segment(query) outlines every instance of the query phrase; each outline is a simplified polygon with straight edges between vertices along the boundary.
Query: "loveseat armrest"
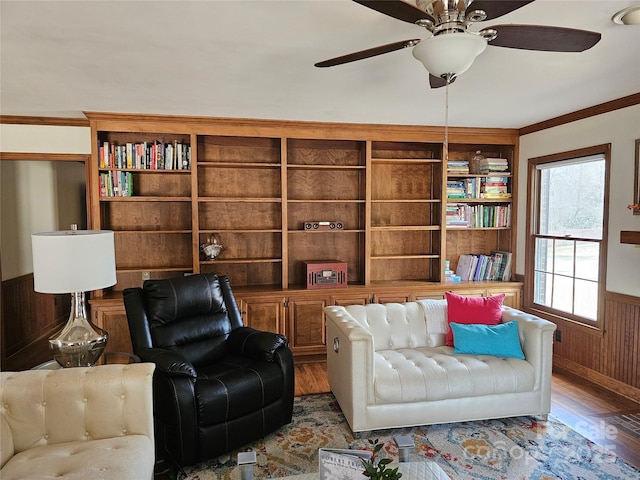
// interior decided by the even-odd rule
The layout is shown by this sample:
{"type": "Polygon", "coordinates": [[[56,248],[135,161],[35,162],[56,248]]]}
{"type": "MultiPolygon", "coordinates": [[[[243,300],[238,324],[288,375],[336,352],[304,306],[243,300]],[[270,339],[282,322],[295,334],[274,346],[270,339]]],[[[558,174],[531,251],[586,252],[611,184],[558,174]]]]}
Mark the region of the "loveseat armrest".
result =
{"type": "Polygon", "coordinates": [[[504,323],[514,320],[518,322],[518,329],[525,360],[533,366],[536,372],[534,389],[550,388],[550,383],[552,366],[553,344],[553,338],[554,332],[557,328],[555,324],[539,317],[522,311],[505,306],[503,308],[501,322],[504,323]]]}
{"type": "MultiPolygon", "coordinates": [[[[372,333],[366,328],[342,306],[325,307],[327,348],[327,370],[329,382],[332,391],[338,400],[347,418],[353,418],[352,431],[359,431],[366,430],[366,413],[362,406],[372,402],[374,397],[373,387],[374,383],[374,339],[372,333]]],[[[363,306],[348,306],[353,311],[358,311],[363,306]]]]}
{"type": "Polygon", "coordinates": [[[180,354],[170,350],[162,348],[150,348],[137,351],[141,361],[155,363],[158,373],[162,373],[171,376],[173,375],[197,378],[197,373],[193,365],[180,354]]]}

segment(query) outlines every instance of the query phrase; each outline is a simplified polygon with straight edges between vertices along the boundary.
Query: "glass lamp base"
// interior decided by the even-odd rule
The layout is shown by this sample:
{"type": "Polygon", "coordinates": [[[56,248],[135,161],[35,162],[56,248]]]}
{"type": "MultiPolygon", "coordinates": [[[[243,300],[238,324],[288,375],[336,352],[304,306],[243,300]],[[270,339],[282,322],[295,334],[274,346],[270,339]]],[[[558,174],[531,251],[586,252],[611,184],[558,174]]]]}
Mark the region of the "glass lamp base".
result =
{"type": "Polygon", "coordinates": [[[49,338],[49,344],[55,360],[63,367],[85,367],[95,365],[105,348],[108,340],[108,333],[92,324],[87,318],[83,292],[74,292],[72,296],[72,306],[69,320],[60,332],[49,338]]]}

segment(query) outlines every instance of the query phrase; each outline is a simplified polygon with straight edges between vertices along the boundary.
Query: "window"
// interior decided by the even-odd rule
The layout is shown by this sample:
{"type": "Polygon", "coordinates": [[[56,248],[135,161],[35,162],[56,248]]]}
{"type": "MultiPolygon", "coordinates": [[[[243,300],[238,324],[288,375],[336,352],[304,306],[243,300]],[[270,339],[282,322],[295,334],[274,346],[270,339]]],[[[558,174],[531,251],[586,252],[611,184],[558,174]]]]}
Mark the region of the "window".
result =
{"type": "Polygon", "coordinates": [[[599,326],[601,299],[604,288],[606,252],[606,226],[608,189],[609,145],[605,145],[566,153],[531,159],[529,163],[531,202],[531,216],[528,220],[530,238],[527,244],[527,303],[529,307],[593,326],[599,326]]]}

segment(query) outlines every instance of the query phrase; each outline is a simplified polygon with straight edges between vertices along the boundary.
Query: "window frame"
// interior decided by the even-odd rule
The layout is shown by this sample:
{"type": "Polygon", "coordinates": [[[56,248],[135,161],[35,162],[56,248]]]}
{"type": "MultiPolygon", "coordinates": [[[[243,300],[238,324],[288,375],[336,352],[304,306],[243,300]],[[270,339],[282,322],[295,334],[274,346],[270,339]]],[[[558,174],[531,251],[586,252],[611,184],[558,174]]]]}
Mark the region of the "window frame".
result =
{"type": "Polygon", "coordinates": [[[527,310],[551,321],[561,319],[599,330],[604,330],[604,295],[606,290],[609,202],[610,190],[611,144],[603,144],[528,159],[526,232],[525,253],[524,305],[527,310]],[[535,267],[535,248],[536,238],[546,236],[537,234],[537,227],[540,216],[540,178],[543,172],[537,169],[538,165],[564,161],[588,156],[603,155],[605,167],[604,180],[604,192],[602,238],[599,242],[600,246],[598,281],[598,302],[597,317],[595,321],[563,311],[534,303],[535,267]]]}

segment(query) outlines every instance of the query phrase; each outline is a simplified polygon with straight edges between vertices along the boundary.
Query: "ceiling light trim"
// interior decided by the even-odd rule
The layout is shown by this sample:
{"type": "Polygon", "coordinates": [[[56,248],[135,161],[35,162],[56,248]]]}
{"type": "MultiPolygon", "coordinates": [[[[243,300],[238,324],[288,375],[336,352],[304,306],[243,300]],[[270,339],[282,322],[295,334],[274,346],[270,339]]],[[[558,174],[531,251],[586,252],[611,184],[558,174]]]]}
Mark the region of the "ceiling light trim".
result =
{"type": "Polygon", "coordinates": [[[626,8],[618,12],[612,17],[612,21],[617,24],[626,25],[640,25],[640,5],[634,5],[626,8]]]}

